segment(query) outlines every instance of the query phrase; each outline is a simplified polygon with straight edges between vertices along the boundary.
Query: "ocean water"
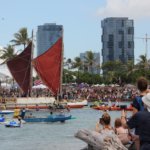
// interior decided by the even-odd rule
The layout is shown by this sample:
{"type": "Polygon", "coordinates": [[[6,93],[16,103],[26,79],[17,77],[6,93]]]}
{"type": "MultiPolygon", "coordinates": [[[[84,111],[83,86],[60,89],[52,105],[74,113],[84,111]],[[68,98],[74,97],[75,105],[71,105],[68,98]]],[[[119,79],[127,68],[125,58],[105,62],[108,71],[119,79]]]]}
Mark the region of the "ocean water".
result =
{"type": "MultiPolygon", "coordinates": [[[[7,128],[3,125],[0,125],[0,150],[79,150],[85,147],[86,143],[74,137],[74,134],[80,129],[85,129],[94,130],[96,122],[98,121],[101,116],[103,112],[101,111],[94,110],[87,106],[81,109],[72,109],[71,112],[72,116],[76,118],[75,119],[69,120],[64,123],[30,123],[22,124],[24,125],[20,128],[7,128]]],[[[115,118],[120,116],[122,112],[118,111],[111,111],[110,114],[113,122],[115,118]]],[[[49,112],[37,111],[39,112],[35,112],[37,116],[38,115],[45,116],[49,114],[49,112]]]]}

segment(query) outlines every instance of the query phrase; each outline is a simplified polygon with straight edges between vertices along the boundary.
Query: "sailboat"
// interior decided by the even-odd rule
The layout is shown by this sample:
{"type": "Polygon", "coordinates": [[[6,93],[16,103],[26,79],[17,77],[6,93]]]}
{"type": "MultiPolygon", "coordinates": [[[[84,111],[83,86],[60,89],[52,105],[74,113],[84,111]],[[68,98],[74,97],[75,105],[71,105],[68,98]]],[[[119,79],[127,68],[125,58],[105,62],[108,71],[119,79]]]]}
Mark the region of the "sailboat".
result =
{"type": "MultiPolygon", "coordinates": [[[[36,98],[30,97],[31,96],[32,84],[32,66],[33,66],[44,84],[48,87],[55,97],[61,92],[62,73],[63,53],[63,40],[61,36],[47,51],[34,59],[32,59],[32,54],[33,44],[31,41],[29,44],[24,50],[24,51],[14,58],[8,61],[7,65],[12,75],[22,91],[24,97],[18,98],[17,99],[17,103],[27,104],[35,102],[37,102],[40,97],[36,98]]],[[[50,98],[47,98],[49,103],[53,103],[55,100],[54,96],[50,98]]],[[[42,104],[42,99],[41,102],[42,104]]]]}

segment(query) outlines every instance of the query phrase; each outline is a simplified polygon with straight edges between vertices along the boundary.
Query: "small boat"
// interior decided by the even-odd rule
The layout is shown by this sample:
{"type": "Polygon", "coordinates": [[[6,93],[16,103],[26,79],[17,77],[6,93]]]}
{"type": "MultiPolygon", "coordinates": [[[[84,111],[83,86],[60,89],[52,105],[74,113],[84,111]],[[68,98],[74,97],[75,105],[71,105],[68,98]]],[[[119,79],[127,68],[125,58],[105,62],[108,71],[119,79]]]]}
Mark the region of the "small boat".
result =
{"type": "Polygon", "coordinates": [[[12,110],[2,110],[1,109],[0,114],[11,114],[15,112],[12,110]]]}
{"type": "Polygon", "coordinates": [[[10,122],[5,124],[5,127],[13,127],[11,128],[21,127],[21,125],[15,121],[13,120],[14,121],[10,121],[10,122]]]}
{"type": "Polygon", "coordinates": [[[0,117],[0,122],[4,122],[5,120],[5,118],[4,117],[0,117]]]}
{"type": "Polygon", "coordinates": [[[32,123],[37,122],[65,122],[67,120],[72,119],[72,116],[70,115],[66,116],[66,115],[61,114],[59,115],[49,115],[48,117],[44,118],[35,118],[37,117],[29,118],[24,118],[24,121],[27,122],[32,122],[30,123],[34,122],[32,123]]]}
{"type": "Polygon", "coordinates": [[[92,109],[99,110],[104,110],[115,111],[119,111],[123,110],[128,111],[132,111],[133,109],[131,106],[127,107],[121,107],[111,106],[113,107],[105,106],[96,106],[91,108],[94,108],[92,109]]]}
{"type": "Polygon", "coordinates": [[[83,101],[72,102],[68,102],[67,105],[69,108],[81,108],[88,105],[88,101],[87,100],[83,100],[83,101]]]}

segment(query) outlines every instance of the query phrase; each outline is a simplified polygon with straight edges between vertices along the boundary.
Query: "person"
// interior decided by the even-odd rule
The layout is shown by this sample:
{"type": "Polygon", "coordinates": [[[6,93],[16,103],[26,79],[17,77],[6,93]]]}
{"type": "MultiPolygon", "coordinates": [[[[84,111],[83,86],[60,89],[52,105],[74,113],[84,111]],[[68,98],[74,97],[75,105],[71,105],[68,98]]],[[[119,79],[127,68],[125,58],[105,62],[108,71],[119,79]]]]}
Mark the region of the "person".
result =
{"type": "Polygon", "coordinates": [[[27,118],[33,118],[33,114],[31,112],[27,118]]]}
{"type": "MultiPolygon", "coordinates": [[[[132,104],[133,111],[133,115],[139,111],[143,111],[144,110],[144,106],[142,101],[142,97],[148,93],[149,92],[148,89],[148,82],[146,78],[142,77],[140,77],[139,79],[138,77],[137,83],[137,87],[139,91],[140,92],[138,96],[135,96],[135,97],[132,104]]],[[[138,128],[135,128],[135,137],[134,135],[136,149],[139,150],[140,148],[140,144],[138,134],[139,136],[139,133],[138,128]]]]}
{"type": "Polygon", "coordinates": [[[121,141],[123,145],[126,145],[131,143],[131,136],[129,134],[129,130],[128,129],[123,127],[121,120],[121,118],[116,118],[114,124],[115,129],[114,129],[116,134],[117,134],[118,137],[121,141]]]}
{"type": "Polygon", "coordinates": [[[20,117],[23,119],[24,119],[26,111],[24,107],[21,111],[20,117]]]}
{"type": "Polygon", "coordinates": [[[53,112],[51,110],[50,112],[50,116],[53,116],[53,112]]]}
{"type": "Polygon", "coordinates": [[[96,123],[95,131],[100,132],[106,132],[104,131],[109,132],[114,132],[114,131],[110,124],[111,123],[111,119],[110,115],[106,112],[104,112],[104,113],[100,119],[99,118],[99,122],[96,123]]]}
{"type": "Polygon", "coordinates": [[[40,105],[36,104],[36,111],[39,111],[39,106],[40,105]]]}
{"type": "Polygon", "coordinates": [[[116,100],[115,105],[117,107],[119,107],[119,103],[118,100],[116,100]]]}
{"type": "Polygon", "coordinates": [[[111,110],[112,104],[111,100],[108,100],[108,106],[109,110],[111,110]]]}
{"type": "Polygon", "coordinates": [[[21,117],[18,116],[18,121],[19,121],[18,125],[21,127],[22,124],[21,117]]]}
{"type": "Polygon", "coordinates": [[[144,106],[142,101],[142,97],[148,93],[149,92],[147,88],[148,88],[148,82],[146,78],[142,77],[140,77],[137,81],[137,87],[140,93],[137,97],[136,95],[135,97],[132,104],[133,110],[133,114],[134,114],[139,111],[143,111],[144,110],[144,106]]]}
{"type": "MultiPolygon", "coordinates": [[[[150,148],[150,93],[146,94],[146,95],[142,97],[142,101],[144,104],[144,108],[145,106],[146,110],[137,112],[137,113],[132,116],[127,122],[128,127],[131,129],[135,128],[135,130],[138,126],[138,133],[140,141],[140,150],[149,150],[150,148]]],[[[123,116],[121,117],[125,117],[127,116],[123,116]]]]}

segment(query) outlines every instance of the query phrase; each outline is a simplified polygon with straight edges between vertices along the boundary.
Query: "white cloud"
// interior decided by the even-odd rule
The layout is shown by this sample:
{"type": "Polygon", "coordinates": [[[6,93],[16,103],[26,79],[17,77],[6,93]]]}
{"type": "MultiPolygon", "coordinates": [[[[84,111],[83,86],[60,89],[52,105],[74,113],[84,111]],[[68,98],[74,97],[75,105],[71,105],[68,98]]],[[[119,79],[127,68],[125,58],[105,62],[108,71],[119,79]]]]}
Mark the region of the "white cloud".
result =
{"type": "Polygon", "coordinates": [[[97,15],[101,17],[128,17],[132,19],[145,19],[145,18],[149,19],[150,17],[150,0],[106,0],[106,4],[105,6],[100,8],[97,12],[97,15]]]}

